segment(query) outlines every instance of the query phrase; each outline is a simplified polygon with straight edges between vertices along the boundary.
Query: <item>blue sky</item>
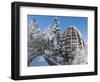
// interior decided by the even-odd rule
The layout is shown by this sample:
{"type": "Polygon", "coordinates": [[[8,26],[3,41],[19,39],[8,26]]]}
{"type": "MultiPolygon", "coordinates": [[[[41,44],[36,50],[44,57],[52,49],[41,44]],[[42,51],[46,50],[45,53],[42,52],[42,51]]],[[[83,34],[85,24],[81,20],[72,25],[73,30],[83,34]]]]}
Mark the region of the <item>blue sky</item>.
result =
{"type": "Polygon", "coordinates": [[[51,24],[52,26],[54,23],[54,17],[58,17],[60,22],[61,32],[63,33],[67,27],[68,28],[70,26],[75,26],[79,29],[83,36],[83,38],[85,41],[86,42],[87,42],[87,38],[88,34],[87,36],[88,32],[88,18],[86,17],[80,17],[66,16],[47,16],[43,15],[45,16],[41,15],[28,15],[28,23],[32,22],[31,21],[31,20],[36,19],[37,23],[38,23],[39,27],[41,30],[42,31],[46,31],[47,30],[49,25],[51,24]]]}

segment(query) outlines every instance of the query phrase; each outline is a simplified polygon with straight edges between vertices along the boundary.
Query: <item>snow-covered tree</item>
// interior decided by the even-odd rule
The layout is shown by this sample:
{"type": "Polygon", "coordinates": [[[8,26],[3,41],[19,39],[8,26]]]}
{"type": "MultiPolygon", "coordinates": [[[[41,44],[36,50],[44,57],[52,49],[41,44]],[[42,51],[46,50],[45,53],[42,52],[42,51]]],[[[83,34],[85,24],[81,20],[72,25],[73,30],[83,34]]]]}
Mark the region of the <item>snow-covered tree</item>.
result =
{"type": "Polygon", "coordinates": [[[54,43],[56,47],[59,43],[59,42],[61,35],[60,29],[60,25],[58,17],[55,17],[54,21],[55,23],[52,30],[53,30],[54,35],[55,33],[55,38],[54,43]]]}
{"type": "Polygon", "coordinates": [[[28,60],[30,61],[32,57],[36,56],[37,55],[43,54],[43,51],[44,47],[46,44],[45,45],[46,42],[44,38],[44,34],[40,31],[39,26],[36,20],[34,18],[31,22],[31,23],[28,24],[28,60]]]}
{"type": "Polygon", "coordinates": [[[85,49],[78,49],[76,53],[77,53],[73,61],[72,60],[72,64],[75,64],[73,65],[78,64],[88,64],[88,54],[87,47],[83,48],[85,49]]]}

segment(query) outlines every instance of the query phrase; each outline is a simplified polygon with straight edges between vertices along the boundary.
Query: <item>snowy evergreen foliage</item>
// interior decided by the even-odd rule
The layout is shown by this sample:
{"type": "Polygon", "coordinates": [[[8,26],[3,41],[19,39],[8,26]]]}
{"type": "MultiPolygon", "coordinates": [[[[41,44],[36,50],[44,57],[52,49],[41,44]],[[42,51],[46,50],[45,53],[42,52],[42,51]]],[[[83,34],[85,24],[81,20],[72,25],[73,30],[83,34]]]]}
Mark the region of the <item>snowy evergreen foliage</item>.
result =
{"type": "Polygon", "coordinates": [[[87,49],[88,48],[85,48],[81,50],[79,49],[78,48],[77,54],[72,62],[73,65],[78,64],[82,64],[80,65],[84,64],[88,64],[88,57],[87,52],[88,54],[87,49]]]}
{"type": "Polygon", "coordinates": [[[28,24],[28,66],[31,61],[32,63],[33,58],[35,58],[35,56],[41,56],[39,55],[45,56],[49,58],[50,58],[50,60],[54,61],[59,64],[62,65],[66,65],[81,64],[85,64],[89,63],[87,61],[88,56],[87,58],[87,48],[74,50],[75,51],[70,50],[71,52],[71,54],[69,54],[69,50],[66,47],[66,39],[67,41],[66,37],[61,34],[60,28],[60,24],[58,20],[58,17],[55,17],[54,22],[56,23],[53,25],[49,25],[48,28],[47,32],[41,32],[39,28],[39,25],[38,25],[36,20],[34,20],[36,19],[32,20],[32,22],[28,24]]]}

